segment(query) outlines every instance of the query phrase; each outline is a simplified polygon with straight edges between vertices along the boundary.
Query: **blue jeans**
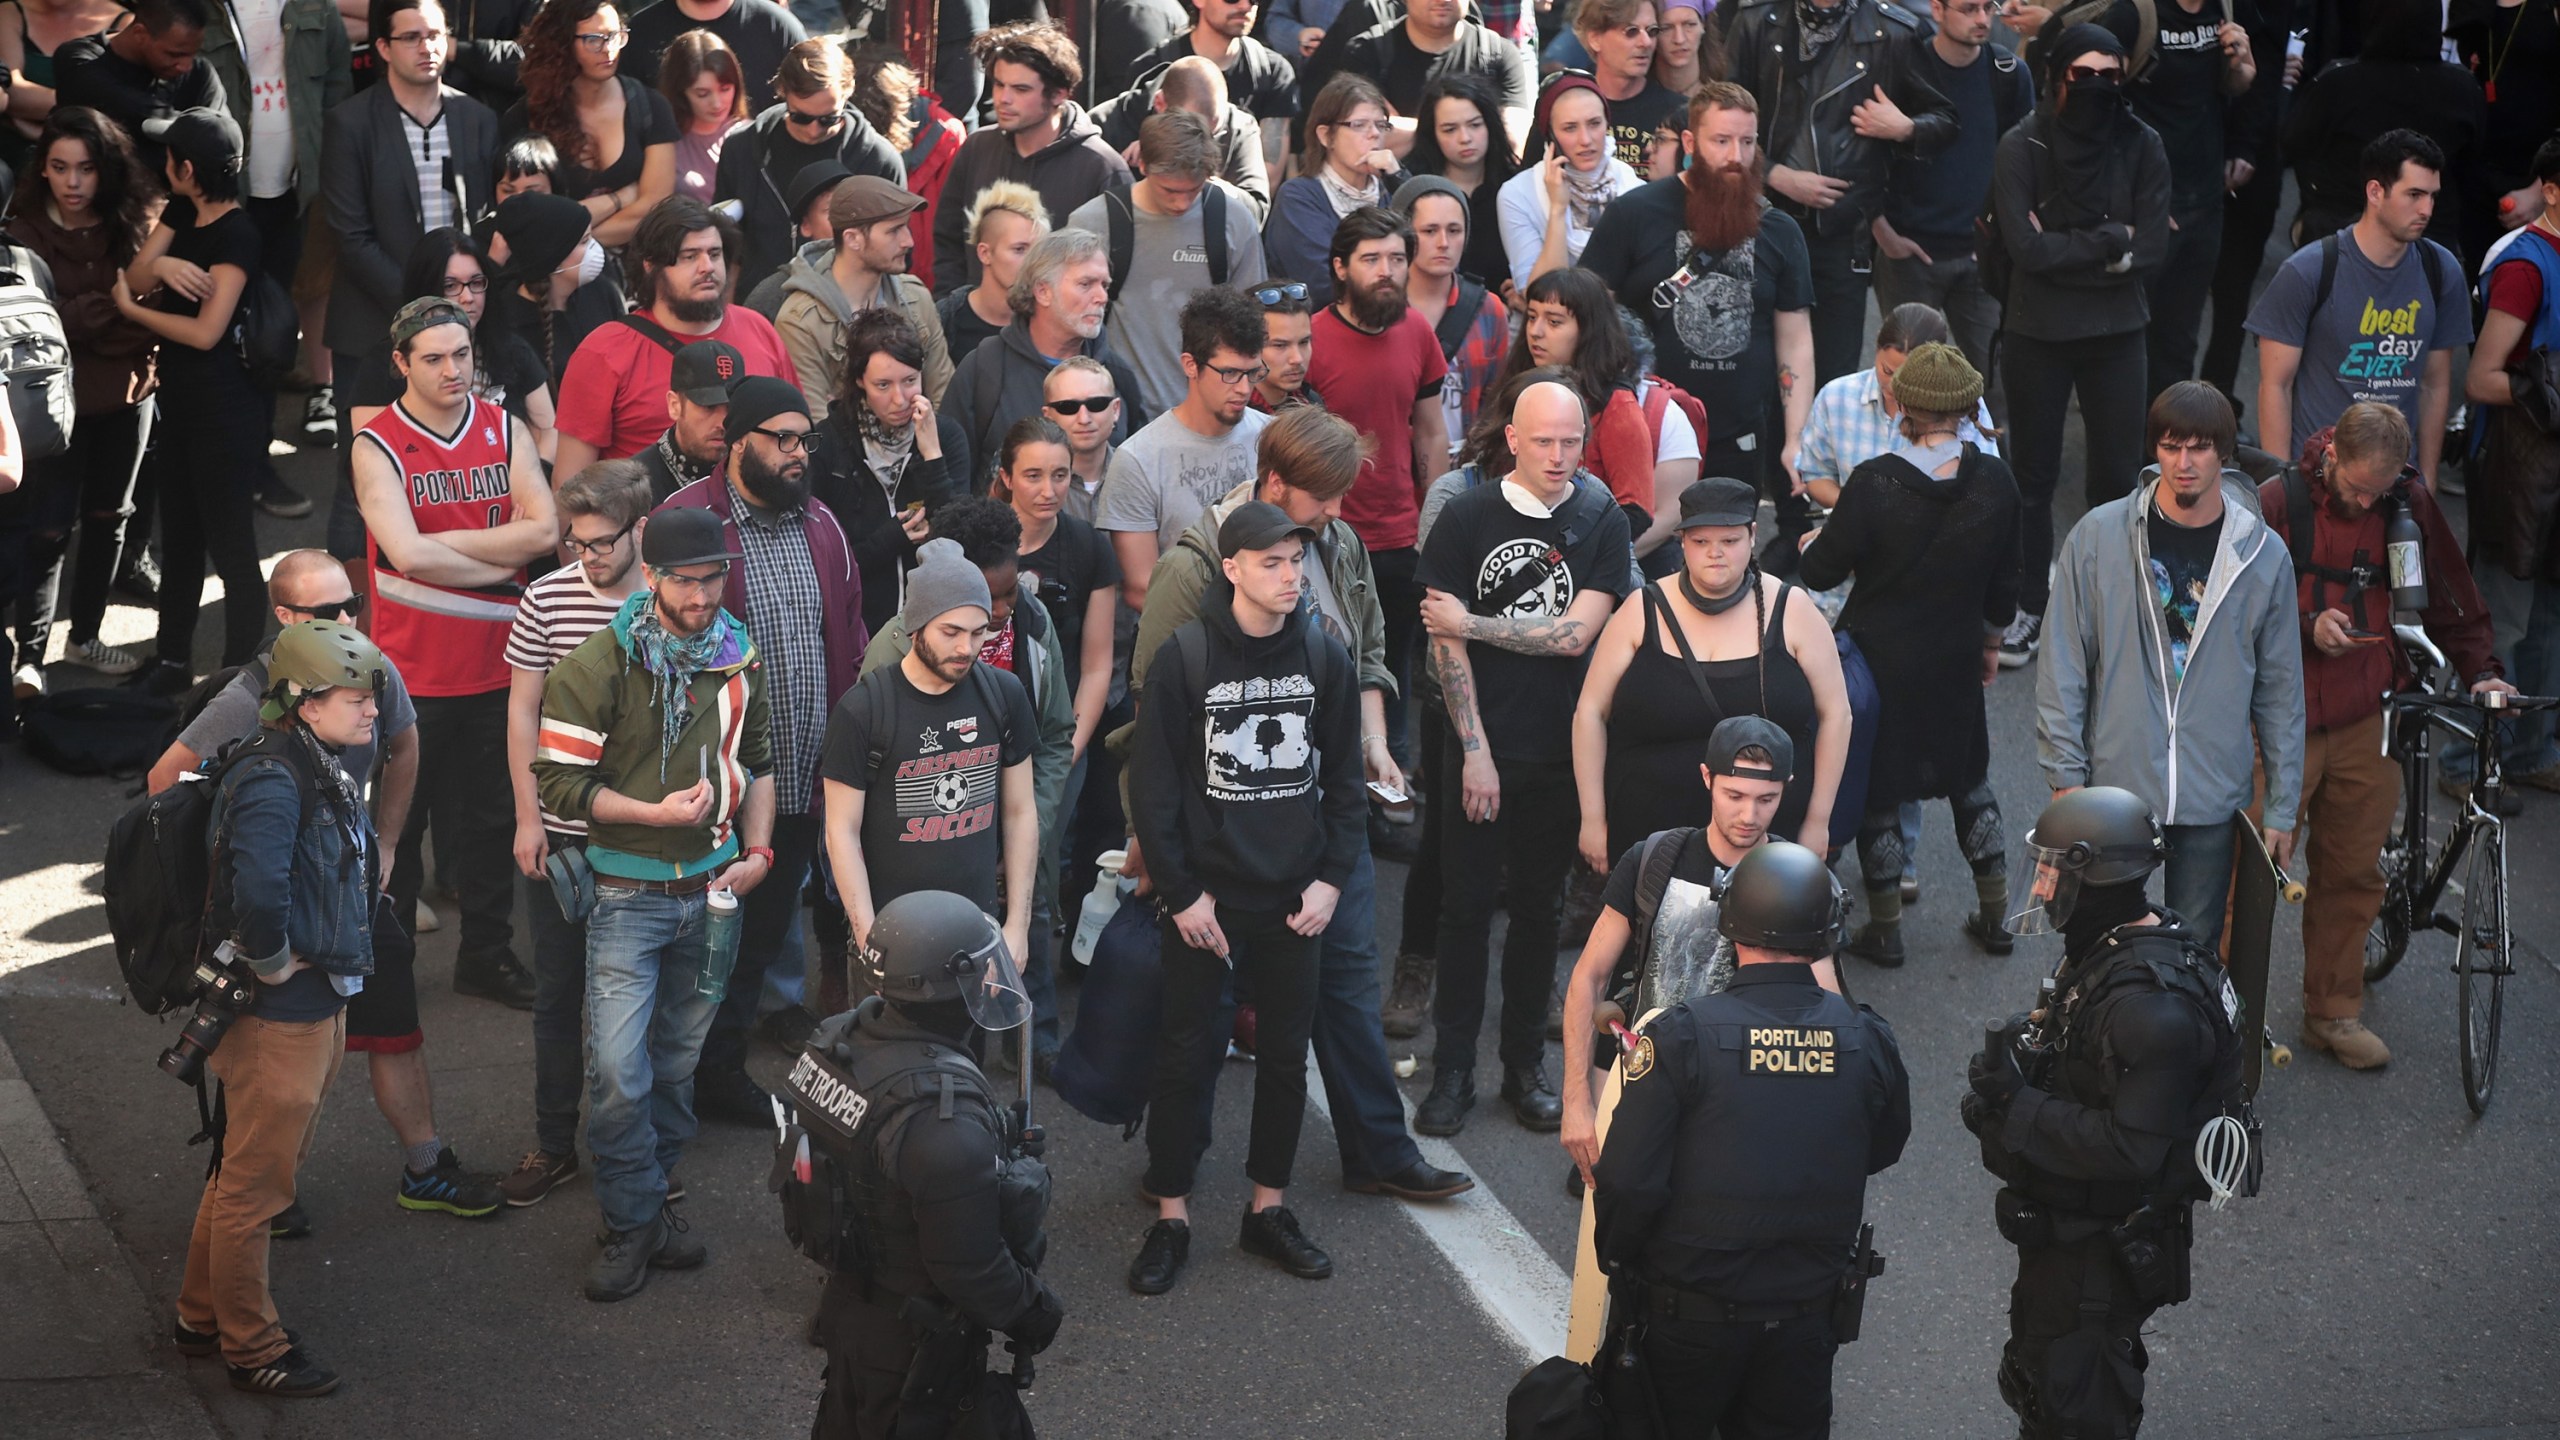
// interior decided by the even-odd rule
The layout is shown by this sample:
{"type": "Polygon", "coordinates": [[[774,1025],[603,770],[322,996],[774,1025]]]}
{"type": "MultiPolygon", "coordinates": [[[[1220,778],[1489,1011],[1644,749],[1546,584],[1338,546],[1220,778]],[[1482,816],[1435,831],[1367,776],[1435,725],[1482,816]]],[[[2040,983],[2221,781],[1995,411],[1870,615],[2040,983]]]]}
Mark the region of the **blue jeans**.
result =
{"type": "Polygon", "coordinates": [[[2207,947],[2218,947],[2227,907],[2237,838],[2229,820],[2215,824],[2163,826],[2167,852],[2164,868],[2163,901],[2207,947]]]}
{"type": "Polygon", "coordinates": [[[1422,1158],[1409,1132],[1384,1043],[1376,936],[1376,880],[1373,859],[1365,845],[1345,885],[1320,947],[1317,1004],[1312,1029],[1313,1049],[1332,1117],[1345,1179],[1356,1183],[1394,1175],[1422,1158]]]}
{"type": "MultiPolygon", "coordinates": [[[[587,926],[564,918],[549,881],[519,877],[531,931],[535,996],[532,1018],[534,1049],[534,1109],[537,1147],[545,1154],[560,1158],[574,1155],[583,1075],[584,1006],[587,987],[587,926]]],[[[552,837],[554,850],[566,843],[562,837],[552,837]]]]}
{"type": "MultiPolygon", "coordinates": [[[[2548,695],[2560,684],[2560,583],[2516,580],[2492,559],[2473,562],[2473,574],[2493,621],[2495,652],[2504,663],[2509,681],[2527,695],[2548,695]]],[[[2555,712],[2546,710],[2508,719],[2501,725],[2503,766],[2508,780],[2560,764],[2560,741],[2555,741],[2555,712]]],[[[2467,785],[2475,769],[2474,746],[2449,740],[2441,750],[2444,776],[2467,785]]]]}
{"type": "Polygon", "coordinates": [[[695,1067],[716,1006],[696,990],[705,957],[705,892],[676,896],[618,885],[599,875],[597,906],[588,920],[589,1147],[595,1159],[594,1185],[606,1224],[615,1231],[639,1230],[658,1216],[665,1202],[668,1175],[699,1127],[692,1103],[695,1067]]]}

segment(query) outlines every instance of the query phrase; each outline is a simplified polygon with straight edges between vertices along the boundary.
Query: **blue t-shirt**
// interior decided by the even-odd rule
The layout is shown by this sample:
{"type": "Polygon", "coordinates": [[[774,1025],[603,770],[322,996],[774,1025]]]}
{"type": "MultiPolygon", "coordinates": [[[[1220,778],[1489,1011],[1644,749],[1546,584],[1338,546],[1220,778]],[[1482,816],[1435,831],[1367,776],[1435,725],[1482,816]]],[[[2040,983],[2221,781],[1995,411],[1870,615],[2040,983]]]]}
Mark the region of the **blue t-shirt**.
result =
{"type": "Polygon", "coordinates": [[[2333,424],[2349,405],[2367,400],[2392,404],[2408,419],[2414,437],[2419,427],[2419,391],[2428,355],[2469,345],[2474,335],[2462,261],[2426,240],[2418,243],[2437,249],[2438,288],[2430,295],[2425,262],[2415,245],[2405,250],[2398,264],[2386,269],[2368,260],[2351,229],[2338,233],[2338,262],[2332,291],[2315,315],[2311,310],[2323,265],[2321,243],[2303,246],[2285,262],[2249,314],[2246,327],[2251,334],[2302,349],[2293,385],[2290,434],[2295,447],[2314,432],[2333,424]]]}
{"type": "Polygon", "coordinates": [[[1954,106],[1958,119],[1957,138],[1939,153],[1925,158],[1897,149],[1887,192],[1886,214],[1894,229],[1905,237],[1922,240],[1934,259],[1953,259],[1971,251],[1975,218],[1981,214],[1991,187],[2002,113],[2022,118],[2034,109],[2034,88],[2025,65],[2004,51],[1996,57],[1988,46],[1964,68],[1951,67],[1937,52],[1928,35],[1910,40],[1917,74],[1954,106]]]}

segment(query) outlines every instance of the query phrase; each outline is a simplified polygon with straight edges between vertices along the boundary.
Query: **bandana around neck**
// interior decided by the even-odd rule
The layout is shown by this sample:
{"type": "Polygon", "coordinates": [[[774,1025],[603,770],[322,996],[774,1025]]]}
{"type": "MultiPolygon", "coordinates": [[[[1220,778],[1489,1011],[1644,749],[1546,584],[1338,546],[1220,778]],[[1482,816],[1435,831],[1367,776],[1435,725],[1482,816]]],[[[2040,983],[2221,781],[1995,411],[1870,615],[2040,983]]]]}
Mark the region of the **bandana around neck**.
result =
{"type": "Polygon", "coordinates": [[[652,695],[661,715],[660,782],[666,783],[670,761],[692,717],[691,683],[703,670],[735,663],[744,656],[737,626],[724,609],[714,609],[711,623],[692,636],[678,636],[664,626],[652,592],[644,588],[624,603],[632,652],[652,679],[652,695]]]}

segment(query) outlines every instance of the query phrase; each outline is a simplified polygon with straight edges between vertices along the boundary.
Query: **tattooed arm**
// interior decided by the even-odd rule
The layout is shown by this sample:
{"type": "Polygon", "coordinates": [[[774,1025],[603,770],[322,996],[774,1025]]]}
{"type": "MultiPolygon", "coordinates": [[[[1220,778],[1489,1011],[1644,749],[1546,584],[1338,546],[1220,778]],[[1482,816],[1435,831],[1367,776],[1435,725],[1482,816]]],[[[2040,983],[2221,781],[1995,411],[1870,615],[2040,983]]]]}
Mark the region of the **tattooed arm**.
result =
{"type": "MultiPolygon", "coordinates": [[[[1464,640],[1434,633],[1430,642],[1432,670],[1442,689],[1444,705],[1462,755],[1462,807],[1465,818],[1472,823],[1490,823],[1498,812],[1500,801],[1499,776],[1483,730],[1471,661],[1464,640]]],[[[1429,591],[1428,595],[1446,598],[1440,591],[1429,591]]]]}
{"type": "Polygon", "coordinates": [[[1490,617],[1474,615],[1454,598],[1436,590],[1427,591],[1422,607],[1426,628],[1436,640],[1478,641],[1524,655],[1570,657],[1582,655],[1597,637],[1614,609],[1617,596],[1595,588],[1581,591],[1562,616],[1490,617]]]}
{"type": "Polygon", "coordinates": [[[1791,486],[1799,494],[1806,488],[1797,473],[1796,459],[1815,392],[1815,357],[1809,311],[1780,311],[1773,317],[1783,417],[1783,439],[1779,458],[1791,486]]]}

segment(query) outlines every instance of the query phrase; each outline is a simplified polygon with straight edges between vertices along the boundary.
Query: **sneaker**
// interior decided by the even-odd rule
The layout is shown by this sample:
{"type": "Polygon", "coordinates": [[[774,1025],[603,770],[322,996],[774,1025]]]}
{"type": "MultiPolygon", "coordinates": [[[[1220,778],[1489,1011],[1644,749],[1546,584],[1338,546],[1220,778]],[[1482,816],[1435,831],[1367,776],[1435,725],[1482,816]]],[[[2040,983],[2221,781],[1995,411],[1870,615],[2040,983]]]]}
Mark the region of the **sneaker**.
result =
{"type": "Polygon", "coordinates": [[[741,1068],[700,1068],[695,1074],[694,1107],[698,1118],[763,1129],[770,1132],[774,1123],[773,1098],[741,1068]]]}
{"type": "Polygon", "coordinates": [[[269,488],[256,494],[253,499],[258,508],[270,515],[282,519],[297,519],[309,516],[314,508],[310,500],[280,480],[271,484],[269,488]]]}
{"type": "Polygon", "coordinates": [[[1330,1278],[1334,1268],[1329,1256],[1305,1236],[1294,1214],[1282,1205],[1263,1210],[1246,1212],[1241,1226],[1240,1245],[1247,1253],[1271,1260],[1296,1277],[1311,1280],[1330,1278]]]}
{"type": "MultiPolygon", "coordinates": [[[[219,1352],[219,1334],[214,1331],[200,1332],[190,1329],[181,1318],[173,1323],[172,1338],[175,1347],[181,1355],[190,1358],[208,1358],[219,1352]]],[[[283,1327],[289,1345],[298,1344],[299,1336],[294,1327],[283,1327]]]]}
{"type": "Polygon", "coordinates": [[[441,1151],[436,1166],[422,1175],[403,1168],[396,1201],[402,1208],[417,1211],[441,1211],[464,1218],[481,1218],[496,1212],[508,1202],[497,1180],[464,1171],[454,1151],[448,1146],[441,1151]]]}
{"type": "Polygon", "coordinates": [[[1149,1228],[1127,1274],[1128,1287],[1139,1295],[1159,1295],[1170,1291],[1187,1261],[1191,1232],[1186,1221],[1160,1219],[1149,1228]]]}
{"type": "Polygon", "coordinates": [[[497,1183],[507,1206],[522,1208],[537,1204],[555,1188],[578,1174],[579,1162],[574,1151],[565,1156],[555,1156],[539,1150],[523,1155],[514,1171],[497,1183]]]}
{"type": "Polygon", "coordinates": [[[1428,1013],[1436,964],[1430,957],[1399,952],[1382,1013],[1383,1033],[1390,1038],[1403,1039],[1417,1036],[1428,1013]]]}
{"type": "Polygon", "coordinates": [[[2020,610],[2004,633],[1999,649],[1998,665],[2004,669],[2023,667],[2033,659],[2039,644],[2043,617],[2020,610]]]}
{"type": "Polygon", "coordinates": [[[328,1394],[338,1387],[339,1377],[314,1361],[296,1344],[277,1357],[259,1366],[249,1367],[234,1365],[228,1367],[230,1383],[234,1389],[281,1398],[310,1398],[328,1394]]]}
{"type": "Polygon", "coordinates": [[[2364,1026],[2358,1018],[2326,1019],[2305,1015],[2301,1023],[2301,1038],[2309,1048],[2332,1053],[2341,1064],[2356,1070],[2376,1069],[2388,1064],[2392,1055],[2383,1040],[2364,1026]]]}
{"type": "Polygon", "coordinates": [[[457,960],[453,987],[454,993],[492,1000],[518,1010],[530,1010],[534,1004],[535,987],[532,977],[512,956],[501,956],[494,960],[475,962],[457,960]]]}
{"type": "Polygon", "coordinates": [[[123,569],[114,579],[112,588],[145,605],[156,604],[161,586],[162,576],[157,562],[148,552],[138,548],[126,558],[123,569]]]}
{"type": "Polygon", "coordinates": [[[314,388],[308,397],[304,408],[303,433],[307,442],[326,448],[335,448],[338,438],[339,413],[334,401],[333,386],[321,385],[314,388]]]}
{"type": "Polygon", "coordinates": [[[441,928],[440,917],[424,898],[415,901],[413,913],[412,935],[435,933],[441,928]]]}
{"type": "Polygon", "coordinates": [[[46,693],[47,683],[43,667],[39,664],[20,664],[12,674],[12,690],[16,699],[25,700],[41,696],[46,693]]]}
{"type": "Polygon", "coordinates": [[[108,676],[122,676],[130,674],[142,665],[142,657],[131,651],[106,644],[95,638],[71,641],[66,649],[65,659],[69,662],[108,676]]]}
{"type": "Polygon", "coordinates": [[[313,1233],[312,1221],[298,1200],[270,1218],[270,1238],[274,1240],[286,1240],[306,1238],[313,1233]]]}

